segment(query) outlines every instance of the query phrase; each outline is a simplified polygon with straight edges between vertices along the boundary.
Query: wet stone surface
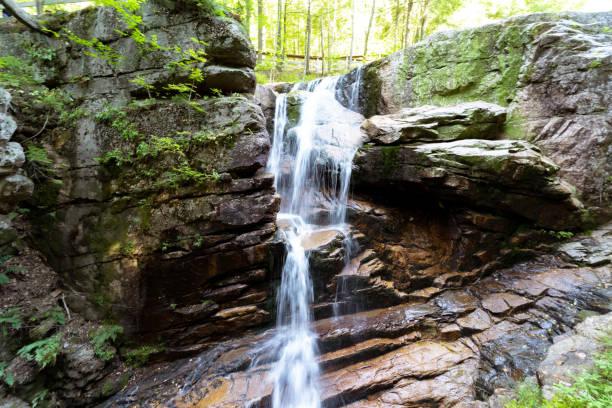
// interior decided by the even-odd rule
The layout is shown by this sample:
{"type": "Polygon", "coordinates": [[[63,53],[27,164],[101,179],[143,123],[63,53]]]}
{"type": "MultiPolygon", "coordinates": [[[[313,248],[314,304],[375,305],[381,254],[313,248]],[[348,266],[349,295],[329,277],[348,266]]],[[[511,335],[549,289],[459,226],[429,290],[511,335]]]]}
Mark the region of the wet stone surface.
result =
{"type": "MultiPolygon", "coordinates": [[[[612,269],[608,267],[593,268],[572,266],[548,256],[498,272],[462,289],[427,291],[428,302],[419,301],[319,320],[312,325],[319,338],[322,401],[325,407],[387,407],[416,406],[420,407],[489,406],[484,400],[501,389],[511,388],[516,380],[536,374],[556,336],[569,331],[587,314],[609,311],[612,269]]],[[[266,407],[270,403],[269,350],[261,350],[261,344],[273,334],[269,331],[218,344],[195,360],[174,363],[169,373],[138,380],[139,388],[128,389],[105,406],[146,406],[156,400],[157,406],[188,407],[242,407],[249,401],[257,407],[266,407]],[[182,390],[179,394],[166,381],[175,381],[182,390]]]]}

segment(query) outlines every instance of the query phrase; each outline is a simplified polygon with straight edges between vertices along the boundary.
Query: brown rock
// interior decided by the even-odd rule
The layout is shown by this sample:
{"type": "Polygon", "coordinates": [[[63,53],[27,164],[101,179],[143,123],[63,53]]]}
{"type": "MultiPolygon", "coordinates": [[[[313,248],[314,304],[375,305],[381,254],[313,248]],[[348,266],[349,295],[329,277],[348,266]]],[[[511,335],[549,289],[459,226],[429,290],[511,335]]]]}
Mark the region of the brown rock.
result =
{"type": "Polygon", "coordinates": [[[487,313],[481,309],[478,309],[464,317],[457,319],[457,324],[464,329],[476,331],[481,331],[487,329],[493,325],[493,322],[487,313]]]}
{"type": "Polygon", "coordinates": [[[488,296],[482,300],[482,306],[487,310],[495,314],[502,314],[515,309],[532,303],[532,301],[521,296],[510,293],[496,293],[488,296]]]}

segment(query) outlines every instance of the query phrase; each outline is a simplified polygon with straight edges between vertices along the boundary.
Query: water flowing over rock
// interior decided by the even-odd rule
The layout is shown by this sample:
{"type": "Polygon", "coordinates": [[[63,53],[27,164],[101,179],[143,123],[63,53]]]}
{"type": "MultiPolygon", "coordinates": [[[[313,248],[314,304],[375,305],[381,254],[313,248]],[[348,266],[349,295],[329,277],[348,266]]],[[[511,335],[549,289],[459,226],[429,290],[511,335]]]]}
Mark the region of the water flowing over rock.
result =
{"type": "MultiPolygon", "coordinates": [[[[314,299],[310,270],[331,263],[342,263],[345,257],[334,252],[333,246],[341,244],[332,230],[345,231],[344,223],[353,156],[360,141],[358,114],[343,109],[335,100],[333,94],[337,78],[328,78],[309,85],[306,91],[298,91],[277,97],[273,146],[268,168],[275,176],[275,186],[283,198],[279,215],[279,219],[287,244],[287,256],[283,267],[281,284],[278,297],[277,332],[267,346],[276,349],[277,356],[271,371],[271,378],[274,384],[270,404],[275,408],[318,408],[321,404],[319,385],[319,367],[316,358],[316,335],[309,329],[312,315],[310,307],[314,299]],[[320,210],[321,200],[328,203],[330,211],[322,216],[320,210]],[[322,230],[320,225],[332,225],[328,231],[322,230]],[[299,111],[297,116],[291,113],[288,106],[299,111]]],[[[316,274],[312,275],[319,282],[325,282],[316,274]]],[[[328,275],[339,272],[340,266],[336,271],[332,270],[328,275]]]]}
{"type": "MultiPolygon", "coordinates": [[[[64,21],[49,21],[51,29],[61,23],[79,35],[112,45],[125,57],[114,67],[83,53],[84,48],[52,38],[45,42],[57,56],[42,80],[49,86],[71,93],[80,112],[69,126],[52,119],[39,148],[51,157],[56,184],[39,180],[28,206],[33,226],[24,234],[57,271],[52,287],[61,286],[48,302],[83,318],[123,325],[126,342],[108,347],[119,354],[115,360],[101,361],[86,332],[81,343],[64,337],[56,366],[44,373],[44,381],[65,405],[101,403],[105,407],[333,408],[338,407],[499,407],[519,379],[537,376],[548,391],[562,372],[556,361],[577,367],[599,347],[589,343],[608,321],[612,307],[611,224],[606,220],[610,196],[608,181],[610,145],[609,78],[612,14],[531,14],[473,29],[439,33],[411,47],[343,75],[295,84],[255,85],[255,53],[237,21],[202,14],[186,3],[152,0],[141,8],[146,36],[158,35],[159,43],[206,51],[206,60],[196,64],[206,76],[197,89],[202,95],[176,100],[167,85],[191,83],[184,74],[163,68],[181,59],[172,50],[158,49],[143,53],[116,30],[127,30],[114,9],[94,8],[69,14],[64,21]],[[126,368],[132,345],[152,349],[146,368],[126,368]]],[[[7,95],[0,88],[0,194],[10,187],[10,199],[0,203],[0,251],[17,241],[7,211],[29,194],[24,149],[14,140],[28,140],[42,127],[41,116],[8,109],[7,95]]],[[[10,405],[22,403],[8,394],[19,388],[26,396],[44,371],[18,355],[7,366],[19,382],[15,388],[0,386],[0,394],[10,405]]],[[[42,43],[42,36],[0,26],[0,55],[22,55],[20,40],[42,43]]],[[[29,331],[38,337],[51,333],[44,321],[29,331]]]]}

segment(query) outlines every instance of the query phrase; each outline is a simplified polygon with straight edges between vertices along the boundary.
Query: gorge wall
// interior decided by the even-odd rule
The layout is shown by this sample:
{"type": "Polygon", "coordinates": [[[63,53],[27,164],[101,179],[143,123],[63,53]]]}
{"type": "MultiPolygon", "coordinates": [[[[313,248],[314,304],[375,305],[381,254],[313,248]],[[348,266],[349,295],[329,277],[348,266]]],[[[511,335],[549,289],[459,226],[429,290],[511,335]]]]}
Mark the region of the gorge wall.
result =
{"type": "MultiPolygon", "coordinates": [[[[353,71],[339,79],[335,97],[355,113],[335,103],[321,134],[339,117],[365,141],[355,156],[348,212],[349,232],[329,231],[313,236],[307,248],[314,282],[313,329],[319,339],[322,398],[325,406],[380,407],[396,405],[486,407],[486,398],[524,376],[535,375],[555,336],[569,331],[586,315],[610,311],[612,245],[609,221],[612,214],[611,13],[525,15],[475,29],[438,33],[407,49],[353,71]],[[354,246],[343,246],[349,236],[354,246]]],[[[49,264],[58,273],[48,291],[57,294],[45,304],[69,308],[83,320],[113,322],[124,327],[128,345],[153,344],[155,361],[175,361],[133,371],[123,381],[125,352],[110,363],[100,362],[84,333],[78,341],[69,336],[52,373],[31,368],[16,387],[0,386],[0,397],[19,389],[21,398],[46,385],[62,406],[91,405],[121,391],[103,406],[269,406],[269,355],[256,356],[273,332],[260,330],[274,322],[275,298],[284,251],[275,220],[281,202],[265,169],[271,145],[275,92],[254,83],[255,52],[237,21],[203,13],[189,2],[152,1],[142,5],[143,33],[157,42],[141,44],[115,31],[128,29],[113,9],[93,8],[56,16],[45,22],[60,38],[33,33],[15,23],[0,24],[0,57],[13,56],[26,63],[16,69],[35,70],[34,82],[11,89],[12,101],[7,110],[16,122],[15,132],[5,137],[8,120],[0,116],[2,144],[20,142],[30,154],[24,166],[36,186],[13,226],[9,214],[15,207],[0,208],[0,249],[16,254],[39,249],[38,264],[49,264]],[[122,56],[116,63],[88,54],[92,47],[70,40],[63,28],[84,39],[96,38],[122,56]],[[33,85],[68,96],[57,110],[31,96],[33,85]],[[203,79],[194,83],[191,68],[200,69],[203,79]]],[[[300,90],[288,96],[288,127],[299,124],[300,90]]],[[[27,366],[26,360],[12,356],[11,368],[27,366]]],[[[334,209],[320,208],[321,218],[334,209]]],[[[20,174],[17,166],[0,164],[20,174]]]]}
{"type": "Polygon", "coordinates": [[[193,352],[208,339],[238,333],[246,328],[269,323],[274,301],[270,299],[271,277],[284,246],[274,241],[275,217],[280,202],[272,187],[273,177],[262,173],[271,143],[263,114],[251,95],[255,89],[255,53],[237,21],[211,16],[189,2],[149,2],[140,10],[146,38],[157,38],[157,45],[140,44],[118,32],[127,30],[124,20],[111,8],[89,8],[75,13],[54,15],[45,25],[63,35],[58,38],[42,36],[14,23],[1,25],[0,56],[13,56],[36,67],[43,86],[69,96],[70,104],[61,112],[37,106],[25,95],[16,95],[11,107],[17,120],[16,138],[43,149],[51,160],[53,177],[40,177],[31,201],[32,241],[59,273],[66,288],[68,306],[89,319],[111,319],[121,324],[129,334],[154,342],[162,342],[179,352],[186,347],[193,352]],[[205,96],[178,98],[176,87],[195,83],[181,67],[190,52],[198,56],[189,67],[201,71],[203,78],[192,91],[205,96]],[[96,38],[121,57],[116,64],[96,55],[95,49],[65,38],[66,31],[88,40],[96,38]],[[32,57],[46,52],[44,59],[32,57]],[[34,135],[43,126],[43,134],[34,135]]]}
{"type": "Polygon", "coordinates": [[[527,140],[536,145],[559,166],[561,176],[576,188],[582,201],[590,208],[589,216],[595,221],[609,220],[612,186],[609,177],[611,171],[610,96],[610,39],[611,13],[562,13],[554,14],[540,13],[515,17],[473,29],[438,33],[413,46],[367,65],[361,70],[352,70],[338,86],[344,100],[352,84],[361,76],[359,108],[367,116],[395,113],[402,109],[428,105],[447,106],[463,102],[484,101],[506,107],[508,111],[503,130],[504,138],[527,140]]]}

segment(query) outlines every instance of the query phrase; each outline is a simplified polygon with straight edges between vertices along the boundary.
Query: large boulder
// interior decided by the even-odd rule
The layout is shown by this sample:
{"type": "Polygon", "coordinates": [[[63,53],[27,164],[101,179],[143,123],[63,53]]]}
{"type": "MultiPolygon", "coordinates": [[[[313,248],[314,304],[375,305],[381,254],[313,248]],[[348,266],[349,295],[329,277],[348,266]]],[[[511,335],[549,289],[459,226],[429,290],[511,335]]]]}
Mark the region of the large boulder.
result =
{"type": "Polygon", "coordinates": [[[497,105],[477,101],[448,107],[422,106],[415,108],[403,109],[399,112],[394,114],[373,116],[365,120],[362,126],[371,141],[385,145],[415,142],[451,141],[461,139],[494,139],[499,137],[506,114],[505,109],[497,105]]]}
{"type": "Polygon", "coordinates": [[[506,140],[468,140],[443,143],[436,143],[420,145],[378,146],[367,145],[360,149],[355,159],[354,179],[356,183],[399,191],[426,191],[444,199],[513,214],[523,217],[543,227],[555,229],[574,228],[580,224],[581,204],[573,196],[571,187],[560,181],[558,175],[559,168],[542,154],[538,148],[524,141],[506,140]]]}

